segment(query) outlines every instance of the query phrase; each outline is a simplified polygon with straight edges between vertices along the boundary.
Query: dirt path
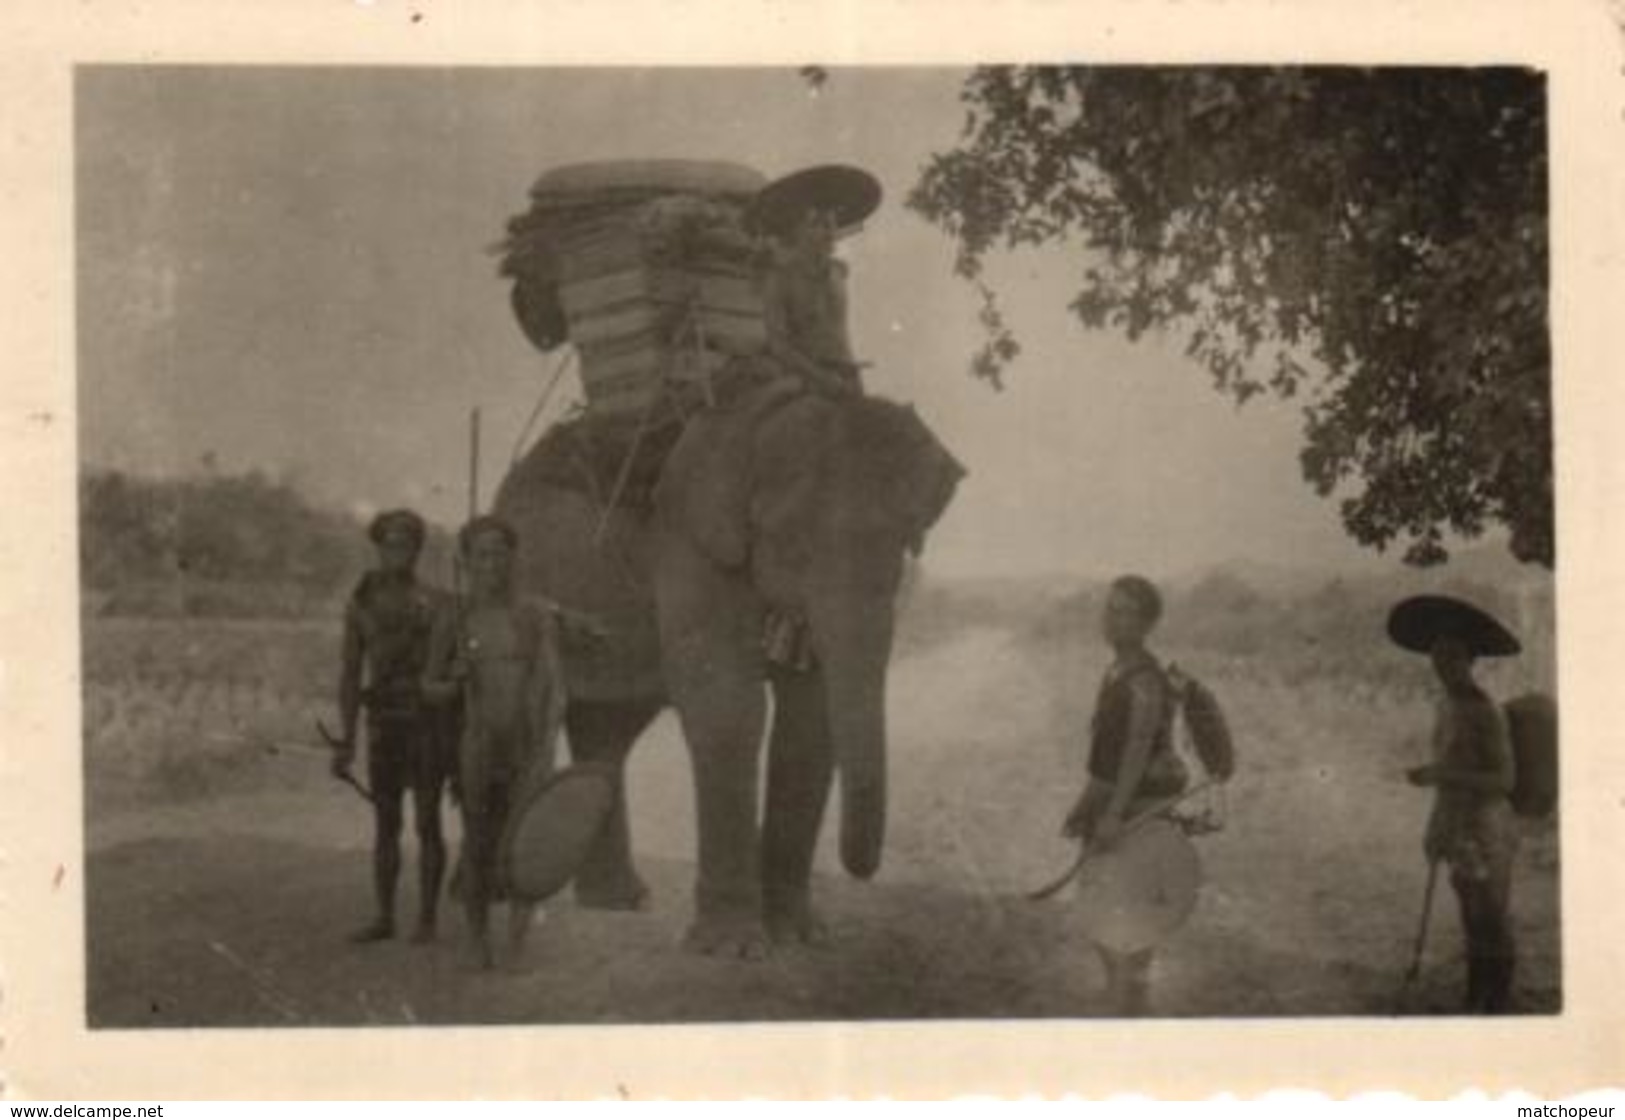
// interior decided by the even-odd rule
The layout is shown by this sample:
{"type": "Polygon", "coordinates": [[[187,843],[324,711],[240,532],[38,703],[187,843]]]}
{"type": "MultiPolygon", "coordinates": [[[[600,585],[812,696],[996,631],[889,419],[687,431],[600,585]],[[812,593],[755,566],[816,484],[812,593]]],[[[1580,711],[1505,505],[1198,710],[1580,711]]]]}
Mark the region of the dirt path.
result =
{"type": "MultiPolygon", "coordinates": [[[[942,679],[984,682],[894,733],[893,833],[884,871],[874,884],[856,884],[837,873],[826,835],[818,889],[837,936],[827,948],[782,951],[763,963],[715,962],[679,950],[693,878],[692,806],[687,765],[671,719],[663,720],[634,756],[630,790],[641,869],[655,891],[647,914],[589,913],[561,900],[532,937],[527,967],[515,973],[475,974],[461,964],[458,915],[449,912],[440,944],[351,947],[343,935],[368,915],[368,819],[364,805],[321,773],[320,759],[268,758],[240,770],[207,801],[93,807],[88,874],[89,1021],[95,1026],[266,1025],[1064,1017],[1097,1014],[1099,975],[1067,900],[1036,906],[1018,897],[1067,858],[1053,825],[1069,793],[1032,675],[1010,648],[987,636],[904,663],[895,682],[899,708],[924,713],[942,679]],[[990,709],[1001,714],[993,731],[971,718],[990,709]]],[[[1413,932],[1421,877],[1413,828],[1393,826],[1393,813],[1411,810],[1410,794],[1356,773],[1262,765],[1235,789],[1233,829],[1201,845],[1209,879],[1198,911],[1158,960],[1157,1007],[1167,1015],[1389,1014],[1413,932]]],[[[1555,852],[1537,842],[1520,858],[1519,911],[1525,957],[1519,996],[1527,1011],[1557,1007],[1555,852]]],[[[1453,912],[1441,900],[1428,972],[1411,1009],[1448,1009],[1457,997],[1460,947],[1453,912]]],[[[410,838],[402,913],[413,907],[410,838]]]]}
{"type": "MultiPolygon", "coordinates": [[[[641,857],[640,868],[655,892],[655,908],[635,915],[582,911],[562,899],[534,932],[524,971],[485,976],[467,970],[460,955],[458,916],[449,913],[441,943],[423,947],[398,942],[360,949],[345,942],[342,934],[366,916],[368,868],[363,807],[339,788],[313,779],[300,788],[238,795],[178,808],[117,814],[93,830],[88,882],[91,1023],[101,1026],[564,1022],[641,1022],[1078,1014],[1092,1002],[1087,983],[1055,966],[1027,975],[1033,956],[1062,951],[1063,925],[1051,911],[1023,905],[995,906],[971,894],[906,882],[864,886],[826,875],[820,885],[840,940],[826,948],[785,951],[762,963],[724,963],[683,953],[677,945],[688,916],[693,867],[678,859],[641,857]],[[1015,937],[1020,958],[989,951],[989,943],[1015,937]]],[[[668,785],[657,742],[645,746],[657,762],[637,767],[633,803],[647,808],[668,785]]],[[[684,823],[672,813],[642,832],[643,850],[688,851],[684,823]]],[[[402,912],[415,905],[408,866],[402,912]]]]}
{"type": "MultiPolygon", "coordinates": [[[[232,833],[129,840],[92,855],[90,1005],[94,1025],[297,1025],[373,1023],[629,1022],[926,1017],[1036,1017],[1090,1014],[1094,976],[1069,938],[1065,904],[1044,907],[911,883],[860,886],[831,878],[821,885],[840,937],[828,948],[780,952],[764,963],[723,963],[679,951],[692,866],[672,860],[642,860],[659,904],[641,915],[602,914],[557,904],[532,939],[527,971],[483,976],[465,970],[457,949],[455,915],[443,943],[426,947],[395,943],[363,949],[345,944],[341,934],[365,914],[365,850],[239,830],[232,833]]],[[[1189,950],[1229,961],[1228,982],[1216,985],[1171,954],[1164,987],[1217,1011],[1242,990],[1267,997],[1266,978],[1319,977],[1315,961],[1251,949],[1212,930],[1197,934],[1189,950]]],[[[297,807],[258,797],[235,807],[245,812],[297,807]]]]}
{"type": "MultiPolygon", "coordinates": [[[[1032,986],[1006,968],[972,967],[968,944],[987,923],[986,909],[970,896],[909,885],[863,888],[831,880],[825,896],[845,935],[834,947],[780,953],[763,963],[725,963],[695,957],[678,949],[693,872],[690,864],[666,859],[641,860],[658,902],[648,914],[624,915],[583,911],[561,901],[533,935],[526,971],[480,976],[462,964],[455,914],[441,943],[426,948],[399,943],[359,949],[344,942],[341,934],[365,915],[366,850],[332,841],[333,820],[315,821],[310,840],[291,838],[288,827],[204,832],[205,819],[218,813],[252,820],[307,819],[320,790],[306,796],[243,797],[194,816],[178,835],[123,840],[94,852],[90,862],[91,1019],[100,1026],[675,1021],[905,1017],[914,1015],[1061,1014],[1087,1006],[1088,994],[1063,984],[1032,986]]],[[[1034,912],[1023,941],[1045,936],[1044,924],[1034,912]]]]}

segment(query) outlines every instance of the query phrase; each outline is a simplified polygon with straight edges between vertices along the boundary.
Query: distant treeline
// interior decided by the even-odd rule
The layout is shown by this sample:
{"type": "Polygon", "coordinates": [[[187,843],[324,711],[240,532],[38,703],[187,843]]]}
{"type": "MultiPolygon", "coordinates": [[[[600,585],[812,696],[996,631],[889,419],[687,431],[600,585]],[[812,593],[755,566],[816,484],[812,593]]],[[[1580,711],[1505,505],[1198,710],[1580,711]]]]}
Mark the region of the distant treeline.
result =
{"type": "MultiPolygon", "coordinates": [[[[330,616],[373,557],[362,519],[312,503],[295,485],[257,472],[156,479],[100,469],[83,473],[80,484],[81,573],[87,614],[286,618],[330,616]]],[[[1168,604],[1158,640],[1171,649],[1272,661],[1289,677],[1355,669],[1363,675],[1413,669],[1386,641],[1382,626],[1388,607],[1402,595],[1425,589],[1458,593],[1496,612],[1523,635],[1532,654],[1549,663],[1552,651],[1553,606],[1550,580],[1531,580],[1498,565],[1476,570],[1464,559],[1439,570],[1360,577],[1282,575],[1265,570],[1240,574],[1221,567],[1166,587],[1168,604]]],[[[1095,640],[1106,589],[1104,582],[1044,579],[940,580],[911,567],[899,619],[898,650],[904,654],[932,647],[970,629],[993,628],[1015,633],[1039,648],[1095,640]]],[[[449,581],[450,537],[435,527],[419,568],[429,580],[449,581]]]]}
{"type": "MultiPolygon", "coordinates": [[[[88,611],[101,614],[284,617],[308,615],[332,607],[371,561],[364,523],[352,515],[316,506],[292,484],[257,472],[167,479],[145,478],[113,470],[91,470],[81,475],[79,490],[81,580],[88,611]]],[[[430,545],[437,553],[445,549],[443,534],[436,533],[430,545]]]]}
{"type": "MultiPolygon", "coordinates": [[[[1416,679],[1415,662],[1388,642],[1384,625],[1389,608],[1405,595],[1426,591],[1460,595],[1493,611],[1521,635],[1528,655],[1525,667],[1538,676],[1549,672],[1553,653],[1554,607],[1550,579],[1515,577],[1509,572],[1476,572],[1464,567],[1382,575],[1313,577],[1297,572],[1292,580],[1273,579],[1267,571],[1248,577],[1219,567],[1194,578],[1165,585],[1165,616],[1155,640],[1164,652],[1244,659],[1270,667],[1273,676],[1288,682],[1325,676],[1416,679]]],[[[1054,651],[1099,643],[1100,619],[1109,585],[1102,581],[936,581],[924,577],[912,590],[898,633],[903,651],[927,649],[969,628],[990,627],[1013,633],[1035,649],[1054,651]]]]}

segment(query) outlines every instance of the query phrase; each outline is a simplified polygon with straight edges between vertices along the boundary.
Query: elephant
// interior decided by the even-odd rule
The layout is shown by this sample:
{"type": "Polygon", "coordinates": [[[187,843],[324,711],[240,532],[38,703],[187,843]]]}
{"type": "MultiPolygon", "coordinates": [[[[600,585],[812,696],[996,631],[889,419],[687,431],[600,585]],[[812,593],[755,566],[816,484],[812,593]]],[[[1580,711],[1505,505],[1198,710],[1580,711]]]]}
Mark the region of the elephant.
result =
{"type": "Polygon", "coordinates": [[[623,767],[632,744],[663,708],[674,706],[691,756],[699,841],[695,915],[684,943],[707,954],[757,957],[773,942],[815,942],[827,932],[811,900],[811,868],[828,796],[838,773],[841,792],[840,860],[851,875],[869,879],[880,866],[886,819],[886,685],[897,593],[905,560],[945,511],[965,471],[911,409],[874,397],[835,398],[771,385],[690,418],[660,467],[648,510],[607,505],[593,486],[563,486],[542,467],[543,443],[517,464],[500,487],[494,509],[520,532],[520,585],[603,621],[601,637],[566,643],[564,660],[570,697],[565,728],[573,759],[609,763],[623,778],[609,825],[576,878],[576,900],[587,907],[639,908],[648,892],[633,866],[623,767]],[[769,662],[762,638],[769,611],[804,624],[812,664],[791,668],[769,662]],[[758,805],[763,733],[767,737],[766,808],[758,805]]]}

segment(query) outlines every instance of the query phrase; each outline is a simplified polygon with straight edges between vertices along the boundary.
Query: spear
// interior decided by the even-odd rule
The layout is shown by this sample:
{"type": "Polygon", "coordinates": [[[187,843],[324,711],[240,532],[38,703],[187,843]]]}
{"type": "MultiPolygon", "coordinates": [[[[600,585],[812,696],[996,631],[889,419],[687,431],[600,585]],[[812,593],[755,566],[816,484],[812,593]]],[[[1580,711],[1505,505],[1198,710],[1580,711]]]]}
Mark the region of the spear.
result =
{"type": "MultiPolygon", "coordinates": [[[[467,508],[465,524],[478,514],[480,442],[480,409],[476,406],[469,412],[469,446],[467,508]]],[[[463,597],[464,593],[460,533],[454,541],[452,558],[454,602],[459,653],[463,653],[464,628],[463,623],[463,597]]]]}
{"type": "MultiPolygon", "coordinates": [[[[467,630],[465,591],[462,566],[463,559],[460,538],[454,547],[453,567],[454,583],[454,618],[457,658],[465,664],[467,670],[462,682],[462,718],[464,725],[464,734],[478,734],[478,727],[470,728],[469,722],[478,718],[479,712],[472,666],[468,664],[472,643],[467,630]]],[[[481,412],[477,405],[469,412],[469,451],[467,509],[467,521],[471,522],[478,514],[479,504],[480,426],[481,412]]]]}
{"type": "Polygon", "coordinates": [[[469,418],[469,444],[470,456],[469,465],[468,516],[470,520],[477,515],[479,507],[479,483],[481,411],[476,407],[471,410],[469,418]]]}

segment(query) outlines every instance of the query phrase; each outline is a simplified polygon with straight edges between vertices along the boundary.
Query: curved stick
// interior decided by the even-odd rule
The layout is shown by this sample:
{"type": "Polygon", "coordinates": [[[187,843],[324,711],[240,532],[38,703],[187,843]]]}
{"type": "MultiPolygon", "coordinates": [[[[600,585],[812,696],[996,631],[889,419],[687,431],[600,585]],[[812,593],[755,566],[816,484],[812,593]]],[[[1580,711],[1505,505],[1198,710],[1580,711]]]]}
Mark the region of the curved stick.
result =
{"type": "MultiPolygon", "coordinates": [[[[372,792],[351,773],[347,766],[345,769],[332,771],[333,776],[338,780],[350,786],[358,795],[371,804],[376,804],[376,799],[372,792]]],[[[322,720],[316,719],[315,724],[318,733],[329,748],[337,750],[345,746],[344,741],[330,731],[322,720]]]]}
{"type": "MultiPolygon", "coordinates": [[[[1215,785],[1210,781],[1204,781],[1178,795],[1165,799],[1127,821],[1117,836],[1120,840],[1145,824],[1198,793],[1215,785]]],[[[1100,853],[1101,849],[1092,849],[1085,844],[1065,872],[1036,890],[1027,892],[1026,897],[1031,901],[1043,901],[1060,891],[1075,877],[1089,859],[1100,853]]]]}

